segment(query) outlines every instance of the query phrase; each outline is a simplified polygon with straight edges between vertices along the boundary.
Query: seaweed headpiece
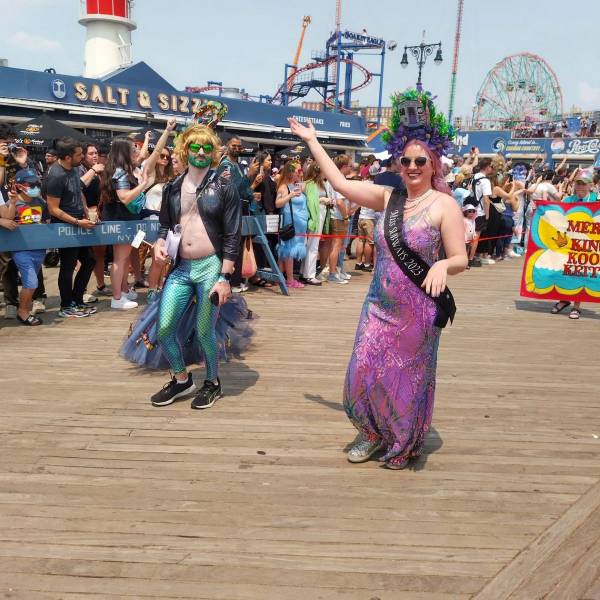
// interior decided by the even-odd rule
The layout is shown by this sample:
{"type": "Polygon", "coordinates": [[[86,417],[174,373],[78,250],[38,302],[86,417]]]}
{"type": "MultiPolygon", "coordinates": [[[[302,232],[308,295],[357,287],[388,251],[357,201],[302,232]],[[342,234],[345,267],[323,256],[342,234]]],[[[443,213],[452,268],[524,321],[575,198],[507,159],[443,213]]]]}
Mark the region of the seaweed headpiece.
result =
{"type": "Polygon", "coordinates": [[[441,156],[450,152],[451,148],[451,141],[456,132],[443,115],[437,111],[430,92],[408,89],[402,93],[397,93],[392,96],[392,117],[389,131],[385,132],[382,137],[386,144],[387,149],[394,159],[402,155],[405,147],[411,140],[419,140],[423,142],[434,152],[441,156]]]}

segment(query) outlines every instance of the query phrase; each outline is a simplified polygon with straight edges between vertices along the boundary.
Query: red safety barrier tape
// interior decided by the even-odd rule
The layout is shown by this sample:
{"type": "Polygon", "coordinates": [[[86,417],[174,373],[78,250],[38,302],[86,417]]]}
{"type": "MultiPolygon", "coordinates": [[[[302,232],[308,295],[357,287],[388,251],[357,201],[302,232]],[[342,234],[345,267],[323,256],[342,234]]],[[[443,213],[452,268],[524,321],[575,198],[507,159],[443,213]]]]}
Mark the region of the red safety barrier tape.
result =
{"type": "MultiPolygon", "coordinates": [[[[333,234],[325,234],[309,233],[301,234],[297,233],[295,237],[318,237],[324,239],[371,239],[366,236],[353,235],[333,234]]],[[[513,233],[499,236],[482,237],[478,239],[478,242],[492,240],[497,239],[501,239],[509,237],[513,237],[513,233]]]]}

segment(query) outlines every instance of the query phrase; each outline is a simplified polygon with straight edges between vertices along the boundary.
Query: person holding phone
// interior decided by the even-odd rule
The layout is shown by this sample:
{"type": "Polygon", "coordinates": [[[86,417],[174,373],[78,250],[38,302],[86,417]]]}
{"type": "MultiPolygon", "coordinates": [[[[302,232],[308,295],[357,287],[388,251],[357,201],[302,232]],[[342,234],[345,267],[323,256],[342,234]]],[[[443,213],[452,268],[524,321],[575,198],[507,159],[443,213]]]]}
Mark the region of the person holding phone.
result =
{"type": "Polygon", "coordinates": [[[222,396],[221,382],[218,375],[218,359],[219,349],[216,331],[219,309],[231,296],[230,282],[240,247],[241,225],[241,204],[236,185],[231,179],[221,177],[215,169],[218,163],[220,141],[211,128],[197,124],[191,126],[178,138],[175,153],[183,164],[188,164],[185,173],[165,185],[159,218],[161,227],[154,251],[156,261],[163,263],[168,257],[166,240],[169,232],[180,225],[181,231],[174,267],[170,272],[158,301],[157,341],[173,373],[172,379],[150,399],[153,406],[165,406],[196,391],[191,374],[187,370],[181,342],[190,338],[191,332],[181,332],[180,326],[195,297],[195,312],[193,326],[206,366],[206,379],[190,405],[195,409],[207,409],[222,396]]]}

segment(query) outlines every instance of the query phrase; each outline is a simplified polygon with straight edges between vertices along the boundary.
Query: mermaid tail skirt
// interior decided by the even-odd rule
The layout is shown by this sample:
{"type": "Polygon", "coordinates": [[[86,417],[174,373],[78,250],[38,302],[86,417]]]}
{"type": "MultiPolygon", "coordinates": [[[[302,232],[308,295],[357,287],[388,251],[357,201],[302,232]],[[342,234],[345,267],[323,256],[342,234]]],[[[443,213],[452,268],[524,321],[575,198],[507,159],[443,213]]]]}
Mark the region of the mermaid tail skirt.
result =
{"type": "MultiPolygon", "coordinates": [[[[169,369],[169,364],[157,341],[157,323],[161,294],[157,293],[132,326],[127,337],[121,347],[120,353],[122,357],[138,366],[153,369],[169,369]]],[[[244,299],[238,295],[234,295],[221,307],[216,325],[217,340],[220,359],[226,361],[231,357],[239,357],[250,345],[253,332],[251,325],[253,316],[244,299]]],[[[201,364],[204,359],[195,330],[196,310],[194,297],[188,305],[177,329],[177,339],[182,350],[184,359],[186,365],[201,364]]]]}

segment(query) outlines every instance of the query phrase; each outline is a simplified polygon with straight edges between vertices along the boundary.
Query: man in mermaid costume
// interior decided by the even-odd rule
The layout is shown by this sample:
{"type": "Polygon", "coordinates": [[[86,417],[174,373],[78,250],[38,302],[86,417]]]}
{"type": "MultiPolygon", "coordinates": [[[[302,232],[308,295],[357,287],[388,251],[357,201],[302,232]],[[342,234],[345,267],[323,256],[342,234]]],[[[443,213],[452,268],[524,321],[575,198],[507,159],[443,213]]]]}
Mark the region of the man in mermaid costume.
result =
{"type": "Polygon", "coordinates": [[[121,355],[138,365],[154,368],[170,367],[173,376],[165,386],[150,398],[153,406],[165,406],[196,391],[196,387],[185,365],[205,361],[206,379],[192,401],[191,408],[202,409],[210,407],[223,393],[218,373],[218,360],[231,346],[239,350],[249,338],[249,328],[242,322],[248,318],[249,311],[241,298],[231,299],[230,279],[239,250],[241,230],[241,204],[236,187],[228,178],[218,176],[214,168],[218,163],[220,142],[212,128],[195,123],[178,137],[175,151],[182,163],[187,165],[186,171],[164,187],[160,217],[160,233],[154,248],[156,260],[165,261],[171,256],[174,265],[159,296],[153,300],[135,324],[121,350],[121,355]]]}

